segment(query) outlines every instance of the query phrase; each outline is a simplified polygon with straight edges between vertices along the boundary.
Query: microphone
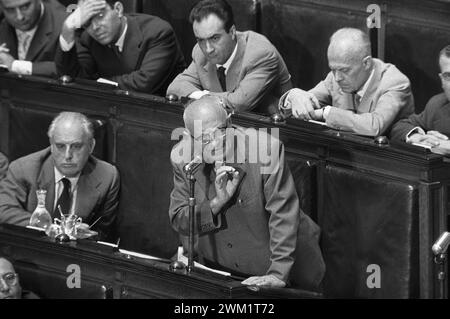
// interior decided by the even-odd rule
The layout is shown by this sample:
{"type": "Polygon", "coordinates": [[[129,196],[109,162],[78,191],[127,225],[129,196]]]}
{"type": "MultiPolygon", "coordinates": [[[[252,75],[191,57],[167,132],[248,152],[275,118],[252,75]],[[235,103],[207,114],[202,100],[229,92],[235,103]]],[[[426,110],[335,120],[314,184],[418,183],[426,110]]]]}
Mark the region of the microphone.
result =
{"type": "Polygon", "coordinates": [[[450,243],[450,233],[446,231],[445,232],[441,234],[441,235],[435,243],[433,244],[432,249],[433,253],[436,255],[442,254],[446,252],[448,247],[450,243]]]}
{"type": "Polygon", "coordinates": [[[196,155],[192,160],[183,167],[183,172],[184,170],[185,174],[193,174],[196,170],[202,163],[202,157],[198,155],[196,155]]]}

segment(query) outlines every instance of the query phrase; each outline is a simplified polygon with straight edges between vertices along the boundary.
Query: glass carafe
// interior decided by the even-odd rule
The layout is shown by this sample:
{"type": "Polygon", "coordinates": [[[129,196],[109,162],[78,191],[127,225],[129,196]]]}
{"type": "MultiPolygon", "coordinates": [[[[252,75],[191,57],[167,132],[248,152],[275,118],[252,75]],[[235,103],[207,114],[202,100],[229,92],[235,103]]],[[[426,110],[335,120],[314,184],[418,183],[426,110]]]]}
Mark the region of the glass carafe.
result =
{"type": "Polygon", "coordinates": [[[40,190],[36,190],[37,200],[38,198],[38,204],[36,208],[32,214],[30,220],[30,226],[38,227],[47,230],[52,223],[51,217],[50,213],[46,210],[45,203],[47,191],[46,190],[38,189],[40,190]]]}

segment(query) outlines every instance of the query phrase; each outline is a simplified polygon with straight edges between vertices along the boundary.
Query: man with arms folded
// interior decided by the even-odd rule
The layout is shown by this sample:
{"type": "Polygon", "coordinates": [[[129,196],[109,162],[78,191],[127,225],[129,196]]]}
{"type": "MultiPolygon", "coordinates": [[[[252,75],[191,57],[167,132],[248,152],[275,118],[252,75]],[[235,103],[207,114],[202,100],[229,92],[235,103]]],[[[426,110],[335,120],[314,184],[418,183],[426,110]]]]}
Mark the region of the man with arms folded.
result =
{"type": "Polygon", "coordinates": [[[406,119],[404,119],[395,124],[391,133],[391,138],[405,141],[408,143],[416,143],[431,147],[431,151],[442,154],[450,155],[450,143],[449,139],[450,135],[450,44],[440,51],[439,58],[440,76],[443,92],[431,98],[423,111],[419,114],[413,114],[406,119]]]}
{"type": "Polygon", "coordinates": [[[292,87],[289,73],[281,56],[274,46],[263,35],[250,31],[240,32],[236,30],[231,6],[225,0],[202,0],[195,5],[190,14],[190,19],[197,42],[192,52],[192,64],[170,84],[167,93],[197,99],[206,94],[215,95],[223,98],[225,107],[236,112],[253,110],[258,112],[271,114],[277,112],[277,107],[280,96],[292,87]]]}
{"type": "Polygon", "coordinates": [[[10,71],[18,74],[52,76],[56,75],[56,69],[54,61],[59,36],[62,24],[67,15],[64,6],[56,3],[56,0],[47,1],[37,0],[0,0],[0,7],[3,11],[4,17],[0,24],[0,63],[6,66],[10,71]]]}
{"type": "Polygon", "coordinates": [[[388,133],[392,124],[412,114],[414,110],[414,102],[409,79],[393,65],[372,57],[370,40],[366,34],[359,29],[349,28],[343,28],[335,32],[330,39],[328,50],[328,61],[331,71],[326,78],[309,91],[305,91],[297,88],[291,90],[280,99],[280,110],[286,114],[304,120],[311,120],[324,121],[327,126],[340,130],[348,131],[367,136],[376,136],[388,133]]]}
{"type": "Polygon", "coordinates": [[[99,233],[99,239],[108,240],[113,233],[120,183],[118,171],[114,166],[98,159],[91,155],[95,145],[94,132],[92,124],[82,113],[63,112],[55,118],[49,128],[48,132],[50,147],[13,161],[8,168],[7,176],[0,183],[0,223],[5,223],[25,226],[29,225],[31,215],[37,205],[36,189],[42,189],[47,190],[46,207],[52,218],[60,216],[59,205],[64,214],[73,213],[81,217],[84,223],[91,224],[96,223],[91,229],[99,233]]]}
{"type": "Polygon", "coordinates": [[[195,190],[196,205],[195,207],[196,221],[197,250],[200,260],[208,266],[221,269],[247,278],[242,284],[281,287],[290,284],[312,290],[319,290],[324,271],[324,264],[318,243],[319,227],[301,211],[292,176],[285,160],[283,144],[276,138],[263,131],[246,131],[240,127],[233,126],[219,97],[206,96],[189,104],[184,113],[186,135],[173,149],[171,154],[174,176],[174,186],[171,196],[169,215],[172,226],[185,239],[189,232],[189,182],[183,170],[192,153],[202,154],[203,162],[194,173],[197,183],[195,190]],[[253,158],[253,155],[263,153],[262,147],[271,159],[253,158]],[[192,141],[200,148],[192,152],[192,141]],[[247,138],[252,136],[258,140],[247,138]],[[183,158],[177,156],[183,153],[183,158]]]}
{"type": "Polygon", "coordinates": [[[172,28],[167,22],[155,16],[143,14],[124,14],[122,2],[107,0],[81,0],[77,8],[64,22],[55,61],[60,74],[97,80],[103,78],[117,83],[121,89],[137,91],[154,94],[164,95],[168,85],[178,73],[184,69],[185,65],[184,59],[172,28]],[[82,27],[86,28],[76,40],[76,30],[82,27]]]}

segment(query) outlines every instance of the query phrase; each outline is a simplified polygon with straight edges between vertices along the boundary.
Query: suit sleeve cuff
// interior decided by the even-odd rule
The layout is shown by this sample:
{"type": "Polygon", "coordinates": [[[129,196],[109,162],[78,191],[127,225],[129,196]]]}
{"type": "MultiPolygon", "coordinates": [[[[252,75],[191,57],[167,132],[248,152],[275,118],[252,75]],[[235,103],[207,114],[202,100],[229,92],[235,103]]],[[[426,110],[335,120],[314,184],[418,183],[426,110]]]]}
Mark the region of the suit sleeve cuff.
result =
{"type": "Polygon", "coordinates": [[[32,73],[32,62],[28,61],[18,60],[14,60],[11,66],[11,72],[24,75],[31,75],[32,73]]]}
{"type": "Polygon", "coordinates": [[[60,35],[59,40],[60,45],[63,52],[67,52],[69,51],[73,48],[75,41],[71,41],[70,43],[65,40],[62,35],[60,35]]]}
{"type": "Polygon", "coordinates": [[[410,141],[410,137],[414,134],[418,134],[425,135],[426,133],[421,127],[417,126],[412,129],[406,134],[406,139],[405,137],[406,142],[408,142],[410,141]]]}
{"type": "Polygon", "coordinates": [[[210,206],[210,201],[206,200],[205,201],[201,203],[199,208],[200,210],[200,232],[203,233],[210,232],[217,229],[221,227],[221,218],[219,217],[219,213],[216,217],[213,213],[210,206]]]}

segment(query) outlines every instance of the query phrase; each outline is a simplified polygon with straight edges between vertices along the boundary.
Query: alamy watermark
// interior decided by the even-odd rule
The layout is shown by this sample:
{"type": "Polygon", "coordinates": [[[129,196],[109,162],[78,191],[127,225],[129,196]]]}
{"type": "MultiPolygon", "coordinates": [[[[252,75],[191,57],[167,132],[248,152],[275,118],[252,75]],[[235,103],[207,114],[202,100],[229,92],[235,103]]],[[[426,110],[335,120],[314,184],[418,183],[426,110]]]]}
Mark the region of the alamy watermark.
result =
{"type": "Polygon", "coordinates": [[[271,174],[276,173],[279,168],[280,162],[280,153],[279,128],[271,128],[269,132],[267,128],[254,129],[256,128],[242,128],[228,127],[212,133],[212,137],[206,140],[201,121],[197,119],[194,123],[194,129],[193,136],[184,128],[177,128],[172,131],[171,140],[181,140],[177,147],[175,147],[171,154],[171,160],[177,164],[185,164],[190,162],[194,157],[198,157],[200,161],[207,163],[213,163],[219,161],[228,164],[241,164],[246,162],[259,165],[261,174],[271,174]]]}

